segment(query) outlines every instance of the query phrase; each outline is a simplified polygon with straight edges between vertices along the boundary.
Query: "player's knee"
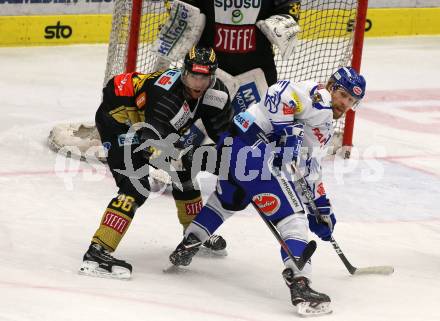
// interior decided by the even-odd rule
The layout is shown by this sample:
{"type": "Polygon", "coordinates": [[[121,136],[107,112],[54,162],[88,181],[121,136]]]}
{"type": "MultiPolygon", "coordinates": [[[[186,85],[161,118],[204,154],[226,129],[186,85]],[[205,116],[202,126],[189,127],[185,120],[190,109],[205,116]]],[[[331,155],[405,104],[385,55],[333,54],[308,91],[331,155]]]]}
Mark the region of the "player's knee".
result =
{"type": "Polygon", "coordinates": [[[236,209],[232,205],[232,208],[226,204],[222,202],[218,194],[217,193],[213,193],[209,198],[206,204],[206,206],[210,208],[221,217],[222,221],[224,221],[230,217],[234,214],[234,212],[238,211],[241,209],[236,209]]]}
{"type": "Polygon", "coordinates": [[[223,223],[223,222],[234,214],[234,212],[228,210],[223,207],[216,194],[217,193],[212,193],[207,202],[200,212],[193,221],[188,227],[185,231],[185,235],[192,233],[197,236],[200,240],[204,241],[208,239],[223,223]]]}
{"type": "Polygon", "coordinates": [[[291,214],[277,222],[276,225],[281,235],[284,240],[289,239],[294,239],[307,240],[308,230],[308,222],[306,216],[304,212],[298,212],[300,213],[291,214]]]}
{"type": "Polygon", "coordinates": [[[150,192],[150,185],[147,177],[142,178],[138,179],[129,178],[124,175],[120,180],[116,179],[117,185],[119,189],[118,193],[133,196],[138,207],[144,204],[148,197],[150,192]]]}
{"type": "Polygon", "coordinates": [[[219,180],[216,190],[216,195],[217,199],[223,208],[228,211],[239,211],[245,209],[248,203],[245,190],[239,186],[232,183],[226,180],[219,180]]]}

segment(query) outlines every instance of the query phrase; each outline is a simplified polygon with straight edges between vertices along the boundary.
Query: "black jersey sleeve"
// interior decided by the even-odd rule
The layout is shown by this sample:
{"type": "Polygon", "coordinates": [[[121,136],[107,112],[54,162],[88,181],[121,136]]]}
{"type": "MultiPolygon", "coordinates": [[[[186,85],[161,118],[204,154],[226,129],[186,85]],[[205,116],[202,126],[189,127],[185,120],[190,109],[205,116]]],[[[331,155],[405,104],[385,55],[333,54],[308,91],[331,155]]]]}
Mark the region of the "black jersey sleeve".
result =
{"type": "Polygon", "coordinates": [[[301,0],[274,0],[274,14],[279,14],[279,15],[283,14],[292,16],[298,23],[300,16],[301,0]]]}
{"type": "Polygon", "coordinates": [[[234,114],[233,109],[227,88],[220,80],[217,80],[215,85],[213,89],[227,94],[227,99],[223,102],[223,106],[218,106],[214,107],[207,104],[203,105],[204,111],[202,118],[202,122],[207,132],[209,137],[215,142],[217,142],[220,134],[228,130],[229,128],[234,114]]]}

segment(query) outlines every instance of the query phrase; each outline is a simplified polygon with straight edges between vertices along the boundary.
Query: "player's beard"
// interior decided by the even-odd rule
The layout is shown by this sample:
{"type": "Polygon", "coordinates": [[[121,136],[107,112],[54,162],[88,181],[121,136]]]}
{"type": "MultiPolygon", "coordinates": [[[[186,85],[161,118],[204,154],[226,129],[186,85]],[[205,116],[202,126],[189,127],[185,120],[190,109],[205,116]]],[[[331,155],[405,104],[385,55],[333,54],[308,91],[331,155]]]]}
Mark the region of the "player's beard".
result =
{"type": "Polygon", "coordinates": [[[337,120],[338,119],[342,117],[346,111],[342,108],[339,106],[337,106],[333,105],[332,108],[333,115],[333,119],[337,120]]]}

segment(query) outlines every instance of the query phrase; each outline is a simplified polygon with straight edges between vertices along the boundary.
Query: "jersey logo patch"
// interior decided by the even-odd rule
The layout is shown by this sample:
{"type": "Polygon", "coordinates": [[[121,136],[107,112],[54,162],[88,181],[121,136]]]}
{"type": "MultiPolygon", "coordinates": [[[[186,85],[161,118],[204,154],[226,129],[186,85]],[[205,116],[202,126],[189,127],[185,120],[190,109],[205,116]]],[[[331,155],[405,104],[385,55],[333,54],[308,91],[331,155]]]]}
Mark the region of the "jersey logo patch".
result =
{"type": "Polygon", "coordinates": [[[205,94],[203,98],[203,104],[211,106],[218,108],[222,110],[226,104],[228,99],[228,94],[225,92],[213,89],[208,89],[205,94]]]}
{"type": "Polygon", "coordinates": [[[331,106],[328,105],[328,102],[324,101],[322,94],[318,91],[322,90],[322,84],[319,84],[312,88],[312,89],[310,92],[310,97],[312,101],[312,106],[317,109],[319,110],[326,109],[331,109],[331,106]]]}
{"type": "Polygon", "coordinates": [[[136,98],[136,104],[139,109],[141,109],[145,106],[146,102],[146,94],[147,93],[143,92],[136,98]]]}
{"type": "Polygon", "coordinates": [[[136,133],[132,134],[122,134],[118,136],[118,144],[120,147],[123,146],[127,145],[140,144],[140,142],[139,138],[136,133]]]}
{"type": "Polygon", "coordinates": [[[279,197],[274,194],[270,193],[262,193],[253,197],[252,202],[258,207],[261,212],[267,216],[273,215],[277,212],[281,205],[281,201],[280,201],[279,197]]]}
{"type": "Polygon", "coordinates": [[[168,70],[159,77],[154,84],[155,85],[163,88],[168,91],[180,76],[180,71],[176,70],[168,70]]]}
{"type": "Polygon", "coordinates": [[[104,216],[103,220],[102,225],[106,226],[114,230],[119,234],[123,234],[129,223],[127,219],[109,210],[107,210],[104,216]]]}
{"type": "Polygon", "coordinates": [[[114,83],[115,95],[118,96],[133,96],[134,94],[134,90],[132,82],[132,79],[133,73],[124,73],[126,74],[121,74],[114,77],[114,83]]]}
{"type": "Polygon", "coordinates": [[[254,122],[255,121],[255,117],[248,112],[246,111],[238,114],[234,117],[234,123],[242,132],[246,132],[249,128],[254,122]]]}
{"type": "Polygon", "coordinates": [[[330,139],[331,137],[331,135],[330,135],[327,137],[325,137],[324,133],[323,135],[319,128],[312,128],[313,133],[316,138],[317,139],[321,146],[321,147],[325,146],[330,139]]]}
{"type": "Polygon", "coordinates": [[[303,110],[303,105],[298,95],[294,90],[291,94],[292,100],[289,101],[289,105],[295,108],[295,113],[301,113],[303,110]]]}
{"type": "Polygon", "coordinates": [[[295,113],[295,108],[290,106],[290,103],[289,105],[284,103],[283,104],[283,114],[286,115],[294,115],[295,113]]]}
{"type": "Polygon", "coordinates": [[[189,106],[187,102],[185,101],[182,106],[178,113],[170,120],[170,124],[177,130],[181,128],[186,124],[188,120],[192,118],[192,114],[189,106]]]}
{"type": "Polygon", "coordinates": [[[326,194],[322,181],[317,187],[317,193],[321,196],[325,195],[326,194]]]}
{"type": "Polygon", "coordinates": [[[197,201],[190,203],[185,203],[185,211],[187,215],[191,215],[195,216],[196,215],[200,212],[203,206],[202,201],[201,199],[197,201]]]}
{"type": "Polygon", "coordinates": [[[242,53],[251,52],[256,50],[256,34],[255,25],[239,26],[216,24],[215,28],[214,47],[215,50],[221,52],[238,53],[242,53]]]}
{"type": "MultiPolygon", "coordinates": [[[[262,4],[263,0],[234,0],[236,1],[228,0],[214,0],[214,11],[215,21],[219,23],[241,25],[253,25],[256,23],[262,4]]],[[[275,6],[279,6],[277,3],[275,6]]]]}

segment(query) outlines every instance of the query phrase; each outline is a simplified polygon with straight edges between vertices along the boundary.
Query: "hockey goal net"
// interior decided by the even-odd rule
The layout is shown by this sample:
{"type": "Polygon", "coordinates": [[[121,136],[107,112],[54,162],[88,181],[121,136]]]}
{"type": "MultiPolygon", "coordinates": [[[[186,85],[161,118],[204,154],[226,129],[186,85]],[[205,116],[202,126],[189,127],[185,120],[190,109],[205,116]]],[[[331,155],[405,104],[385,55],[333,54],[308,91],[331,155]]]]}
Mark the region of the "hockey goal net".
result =
{"type": "MultiPolygon", "coordinates": [[[[293,81],[314,80],[325,82],[338,67],[350,65],[359,71],[361,58],[366,13],[368,0],[302,0],[301,5],[300,25],[301,29],[296,54],[287,61],[282,61],[275,48],[278,79],[292,79],[293,81]]],[[[104,84],[116,74],[135,71],[146,73],[152,72],[156,61],[156,57],[151,50],[160,28],[167,19],[172,4],[172,0],[121,0],[115,2],[104,84]]],[[[63,131],[62,138],[71,135],[76,139],[74,143],[83,157],[88,145],[100,145],[97,132],[93,130],[93,124],[71,124],[58,127],[59,132],[63,131]]],[[[344,145],[343,153],[345,157],[349,157],[353,131],[354,117],[354,112],[349,111],[344,119],[335,122],[335,135],[333,143],[336,149],[344,145]]],[[[49,142],[53,148],[58,150],[64,145],[55,139],[61,133],[54,133],[58,128],[54,128],[49,138],[49,142]]],[[[77,149],[70,152],[74,154],[78,152],[77,149]]],[[[180,62],[174,62],[178,66],[180,62]]]]}

